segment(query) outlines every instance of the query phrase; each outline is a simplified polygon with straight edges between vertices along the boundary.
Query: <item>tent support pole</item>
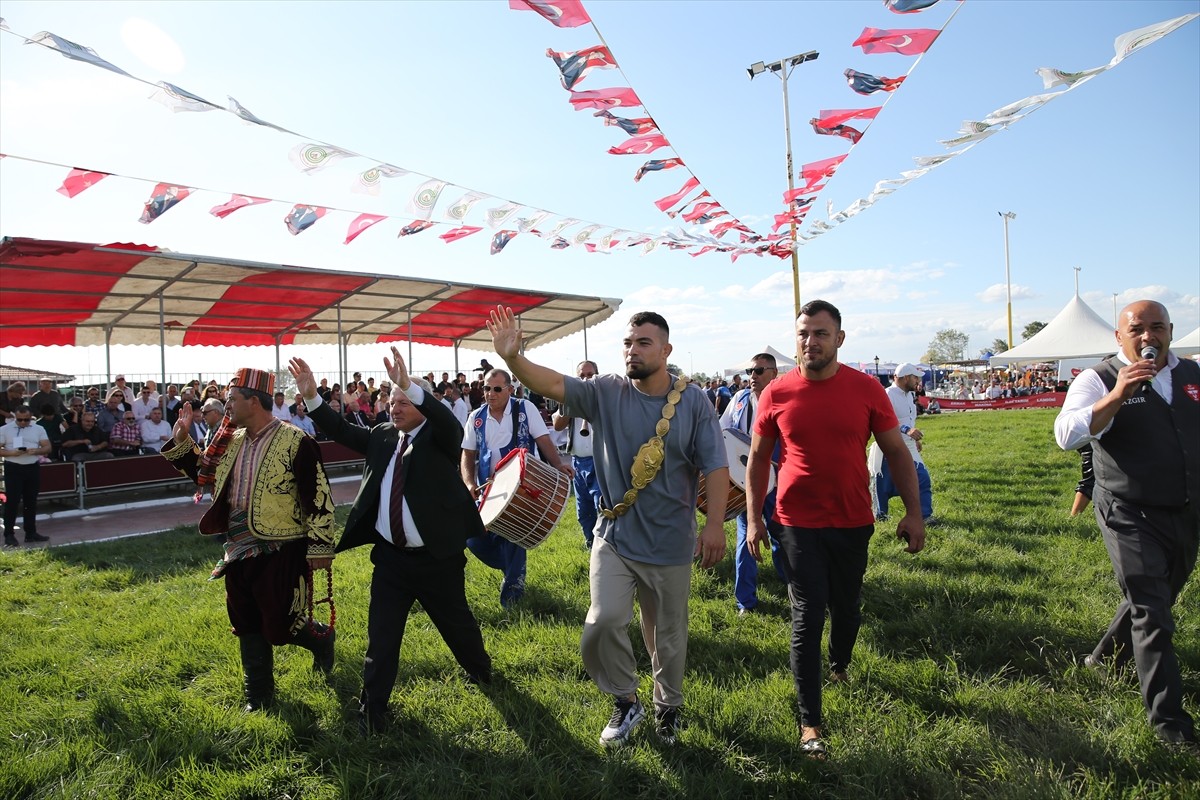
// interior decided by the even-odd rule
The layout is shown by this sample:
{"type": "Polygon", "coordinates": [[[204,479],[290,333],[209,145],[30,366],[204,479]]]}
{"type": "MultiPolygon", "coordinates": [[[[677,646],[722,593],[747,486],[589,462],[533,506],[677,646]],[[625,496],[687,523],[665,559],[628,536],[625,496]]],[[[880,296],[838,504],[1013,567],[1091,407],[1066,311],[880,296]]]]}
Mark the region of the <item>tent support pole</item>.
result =
{"type": "Polygon", "coordinates": [[[278,378],[280,370],[280,351],[281,337],[278,333],[275,338],[275,373],[278,378]]]}
{"type": "Polygon", "coordinates": [[[337,344],[338,370],[337,374],[339,378],[344,374],[344,370],[342,346],[342,335],[341,305],[339,301],[336,307],[337,321],[337,344]]]}
{"type": "Polygon", "coordinates": [[[417,374],[414,372],[413,351],[412,324],[412,313],[410,309],[407,313],[408,345],[408,367],[410,374],[417,374]]]}
{"type": "Polygon", "coordinates": [[[455,339],[453,344],[454,356],[454,371],[456,375],[459,371],[459,346],[460,340],[455,339]]]}
{"type": "Polygon", "coordinates": [[[161,289],[158,296],[159,302],[160,334],[160,363],[161,377],[160,394],[165,396],[167,383],[165,363],[165,324],[164,303],[161,289]]]}
{"type": "Polygon", "coordinates": [[[584,359],[585,361],[589,360],[588,350],[587,323],[587,317],[586,313],[583,317],[583,332],[584,354],[584,359]]]}
{"type": "MultiPolygon", "coordinates": [[[[106,372],[106,380],[110,386],[112,383],[111,348],[111,337],[112,331],[111,327],[105,327],[105,350],[106,372]]],[[[108,391],[106,387],[105,393],[108,391]]]]}

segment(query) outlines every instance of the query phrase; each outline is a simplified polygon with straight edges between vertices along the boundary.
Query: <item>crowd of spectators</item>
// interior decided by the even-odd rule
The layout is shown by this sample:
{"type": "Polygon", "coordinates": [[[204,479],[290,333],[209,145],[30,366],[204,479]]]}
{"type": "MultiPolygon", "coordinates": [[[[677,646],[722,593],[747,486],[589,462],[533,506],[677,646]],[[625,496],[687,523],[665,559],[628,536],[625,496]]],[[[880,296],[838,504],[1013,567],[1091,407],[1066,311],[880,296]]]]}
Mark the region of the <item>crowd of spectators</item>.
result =
{"type": "MultiPolygon", "coordinates": [[[[192,438],[202,445],[209,443],[223,416],[227,389],[213,380],[203,383],[197,379],[185,384],[168,384],[162,394],[152,379],[134,387],[119,373],[111,386],[80,386],[67,395],[55,387],[53,379],[43,378],[32,395],[23,381],[14,381],[0,395],[0,424],[12,416],[12,409],[28,405],[37,423],[44,428],[52,448],[45,461],[87,461],[158,453],[161,445],[172,437],[172,428],[182,414],[190,420],[192,438]]],[[[318,390],[324,401],[353,424],[368,428],[388,420],[391,384],[385,379],[377,383],[375,376],[364,379],[357,371],[344,384],[322,379],[318,390]]],[[[434,394],[464,425],[470,412],[484,403],[482,367],[472,381],[463,373],[427,373],[424,377],[434,389],[434,394]]],[[[313,425],[299,394],[276,392],[272,414],[322,441],[325,437],[313,425]]],[[[552,410],[539,396],[529,395],[547,420],[552,410]]],[[[516,396],[525,396],[519,386],[516,396]]]]}

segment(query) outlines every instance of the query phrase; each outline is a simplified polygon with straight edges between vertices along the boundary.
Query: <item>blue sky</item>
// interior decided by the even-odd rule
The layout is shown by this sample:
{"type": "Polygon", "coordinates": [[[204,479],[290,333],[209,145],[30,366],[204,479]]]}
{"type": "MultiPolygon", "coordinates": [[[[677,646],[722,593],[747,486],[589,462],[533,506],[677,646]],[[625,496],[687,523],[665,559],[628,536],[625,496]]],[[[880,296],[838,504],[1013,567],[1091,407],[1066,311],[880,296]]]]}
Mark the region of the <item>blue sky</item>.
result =
{"type": "MultiPolygon", "coordinates": [[[[841,307],[847,332],[842,361],[916,361],[939,328],[968,332],[972,352],[1006,336],[1002,210],[1018,214],[1010,226],[1014,329],[1049,319],[1070,300],[1079,266],[1081,295],[1106,319],[1118,303],[1149,296],[1167,303],[1180,337],[1200,323],[1200,147],[1200,21],[1194,21],[800,249],[801,299],[826,298],[841,307]]],[[[486,232],[448,246],[430,232],[400,240],[387,222],[342,246],[351,213],[332,214],[296,238],[281,223],[290,203],[306,202],[400,217],[419,178],[394,179],[376,199],[347,190],[363,160],[347,160],[309,177],[292,168],[286,153],[302,139],[243,123],[227,113],[175,114],[148,99],[149,87],[0,34],[0,150],[12,155],[285,200],[216,220],[206,212],[228,195],[196,194],[147,227],[136,222],[151,184],[109,179],[70,201],[55,193],[65,169],[0,160],[0,234],[99,242],[134,241],[186,252],[309,266],[428,277],[623,298],[615,318],[588,332],[589,355],[606,371],[619,368],[619,339],[629,313],[652,308],[668,317],[678,365],[706,373],[739,362],[768,345],[793,350],[790,261],[711,254],[555,251],[533,236],[518,236],[501,255],[488,256],[486,232]]],[[[571,108],[546,49],[574,50],[599,43],[593,28],[558,29],[534,14],[510,11],[504,1],[418,3],[77,3],[5,1],[0,12],[13,32],[29,35],[45,30],[87,46],[139,78],[166,80],[222,105],[229,94],[258,116],[294,131],[507,200],[623,229],[657,233],[670,223],[652,201],[677,189],[686,176],[679,169],[631,181],[644,157],[605,154],[626,136],[571,108]]],[[[845,67],[892,77],[906,72],[912,57],[864,54],[849,45],[863,28],[938,28],[959,4],[945,0],[922,14],[894,15],[879,2],[592,2],[584,4],[651,115],[703,184],[731,213],[765,232],[786,188],[780,84],[768,74],[749,81],[745,67],[816,48],[821,57],[796,69],[790,82],[794,159],[798,165],[845,152],[845,140],[814,135],[806,121],[820,109],[876,106],[881,96],[859,97],[844,85],[845,67]]],[[[912,157],[941,154],[961,123],[1043,90],[1036,67],[1078,71],[1108,63],[1116,35],[1200,10],[1198,2],[997,2],[967,1],[820,195],[810,221],[868,194],[876,182],[914,168],[912,157]]],[[[2,363],[102,373],[103,350],[2,348],[2,363]]],[[[535,359],[567,371],[583,354],[582,335],[531,351],[535,359]]],[[[114,370],[153,373],[159,356],[149,348],[114,348],[114,370]]],[[[189,367],[225,371],[232,356],[222,348],[188,353],[189,367]]],[[[417,348],[420,371],[453,368],[450,349],[417,348]]],[[[351,368],[377,369],[380,348],[352,348],[351,368]]],[[[618,71],[589,75],[577,89],[624,85],[618,71]]],[[[305,352],[326,370],[337,363],[332,348],[305,352]]],[[[236,359],[272,363],[273,350],[236,354],[236,359]]],[[[451,186],[433,216],[461,192],[451,186]]],[[[463,368],[484,354],[461,351],[463,368]]]]}

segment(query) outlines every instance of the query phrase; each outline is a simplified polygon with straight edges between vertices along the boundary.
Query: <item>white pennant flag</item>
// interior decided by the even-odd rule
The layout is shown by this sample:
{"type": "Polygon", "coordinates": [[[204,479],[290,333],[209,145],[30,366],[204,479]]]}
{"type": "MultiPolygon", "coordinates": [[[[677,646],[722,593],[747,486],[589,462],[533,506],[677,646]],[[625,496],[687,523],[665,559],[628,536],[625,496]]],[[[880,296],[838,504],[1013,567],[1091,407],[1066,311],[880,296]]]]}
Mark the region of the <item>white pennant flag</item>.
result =
{"type": "Polygon", "coordinates": [[[215,110],[225,110],[220,106],[215,104],[165,81],[161,81],[156,84],[159,88],[149,98],[162,104],[175,112],[205,112],[215,110]]]}
{"type": "Polygon", "coordinates": [[[1042,79],[1045,90],[1061,85],[1072,89],[1110,68],[1108,64],[1103,66],[1078,72],[1066,72],[1051,68],[1038,68],[1036,72],[1042,79]]]}
{"type": "Polygon", "coordinates": [[[549,240],[556,240],[566,228],[571,226],[580,222],[580,220],[572,218],[562,218],[555,226],[552,230],[541,234],[541,238],[549,240]]]}
{"type": "Polygon", "coordinates": [[[523,233],[535,228],[539,224],[550,216],[551,212],[543,210],[538,210],[530,216],[518,219],[516,222],[518,232],[523,233]]]}
{"type": "Polygon", "coordinates": [[[233,97],[229,95],[228,99],[230,104],[229,111],[245,121],[253,124],[271,128],[286,133],[293,133],[287,129],[268,122],[256,116],[242,105],[233,97]]]}
{"type": "Polygon", "coordinates": [[[351,187],[351,191],[356,193],[377,196],[381,193],[383,179],[401,177],[409,174],[408,170],[385,164],[380,164],[358,174],[355,182],[351,187]]]}
{"type": "Polygon", "coordinates": [[[445,209],[443,214],[445,218],[453,222],[462,223],[473,206],[479,201],[488,196],[477,192],[469,191],[445,209]]]}
{"type": "Polygon", "coordinates": [[[25,44],[40,44],[57,51],[68,58],[91,64],[127,77],[133,77],[128,73],[100,57],[92,48],[83,46],[65,39],[47,31],[43,31],[26,40],[25,44]]]}
{"type": "Polygon", "coordinates": [[[966,144],[980,142],[1007,126],[1000,126],[995,129],[991,129],[978,132],[968,133],[952,138],[938,141],[949,149],[951,149],[966,144]]]}
{"type": "Polygon", "coordinates": [[[486,211],[486,224],[493,229],[497,229],[516,213],[521,207],[519,204],[508,202],[501,206],[490,209],[486,211]]]}
{"type": "Polygon", "coordinates": [[[931,168],[939,166],[952,158],[956,157],[959,153],[949,153],[940,155],[932,156],[914,157],[914,161],[918,167],[931,168]]]}
{"type": "Polygon", "coordinates": [[[306,174],[313,174],[336,162],[356,154],[331,146],[312,143],[303,143],[293,148],[289,153],[289,159],[293,165],[306,174]]]}
{"type": "Polygon", "coordinates": [[[993,125],[1012,122],[1022,117],[1027,113],[1041,107],[1063,93],[1059,92],[1033,95],[1011,103],[992,112],[982,122],[988,125],[993,125]]]}
{"type": "Polygon", "coordinates": [[[416,218],[428,220],[431,216],[438,199],[447,182],[436,179],[431,179],[418,186],[407,206],[408,213],[416,218]]]}
{"type": "Polygon", "coordinates": [[[1128,32],[1116,38],[1114,42],[1115,57],[1110,61],[1109,66],[1114,66],[1138,50],[1157,41],[1173,31],[1197,18],[1200,14],[1193,13],[1128,32]]]}
{"type": "Polygon", "coordinates": [[[584,227],[577,232],[573,238],[573,243],[578,245],[584,243],[598,230],[603,226],[597,224],[593,224],[584,227]]]}

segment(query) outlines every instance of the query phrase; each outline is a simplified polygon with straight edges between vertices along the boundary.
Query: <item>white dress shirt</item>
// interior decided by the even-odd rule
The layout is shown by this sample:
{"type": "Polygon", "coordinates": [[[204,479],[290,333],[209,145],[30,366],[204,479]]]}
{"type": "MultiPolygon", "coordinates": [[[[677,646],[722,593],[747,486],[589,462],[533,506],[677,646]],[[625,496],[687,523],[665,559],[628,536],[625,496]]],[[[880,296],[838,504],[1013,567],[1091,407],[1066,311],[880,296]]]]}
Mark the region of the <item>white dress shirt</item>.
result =
{"type": "MultiPolygon", "coordinates": [[[[1110,392],[1108,388],[1095,370],[1090,368],[1082,371],[1074,380],[1069,388],[1062,408],[1055,421],[1054,428],[1057,443],[1063,450],[1074,450],[1099,439],[1111,428],[1113,420],[1094,436],[1090,432],[1093,406],[1110,392]]],[[[1171,375],[1173,368],[1178,365],[1179,359],[1173,352],[1168,351],[1166,364],[1155,376],[1150,385],[1169,405],[1173,398],[1172,380],[1171,375]]],[[[1124,365],[1131,364],[1122,352],[1117,352],[1117,358],[1124,365]]]]}

